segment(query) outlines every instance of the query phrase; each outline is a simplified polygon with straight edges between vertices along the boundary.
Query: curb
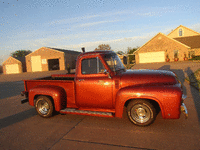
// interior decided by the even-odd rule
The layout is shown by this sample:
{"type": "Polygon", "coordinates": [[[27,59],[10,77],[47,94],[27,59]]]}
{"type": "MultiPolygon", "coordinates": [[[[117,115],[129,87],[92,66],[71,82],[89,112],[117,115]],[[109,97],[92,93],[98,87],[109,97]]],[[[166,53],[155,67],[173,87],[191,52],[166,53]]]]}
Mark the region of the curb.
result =
{"type": "Polygon", "coordinates": [[[198,63],[199,61],[200,63],[200,60],[193,60],[192,62],[198,63]]]}

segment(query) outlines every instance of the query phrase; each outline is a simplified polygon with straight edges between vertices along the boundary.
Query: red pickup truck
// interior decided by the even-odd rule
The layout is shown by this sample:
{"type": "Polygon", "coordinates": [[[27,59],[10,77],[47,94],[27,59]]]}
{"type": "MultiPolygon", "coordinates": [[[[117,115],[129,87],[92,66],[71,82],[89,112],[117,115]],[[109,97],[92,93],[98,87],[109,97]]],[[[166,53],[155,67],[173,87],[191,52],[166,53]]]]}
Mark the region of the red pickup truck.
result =
{"type": "Polygon", "coordinates": [[[186,118],[188,115],[187,109],[183,101],[186,97],[182,91],[181,84],[175,74],[171,71],[151,70],[126,70],[123,65],[117,54],[112,51],[95,51],[91,52],[82,53],[78,56],[76,64],[76,70],[75,74],[56,75],[36,80],[24,80],[25,90],[21,94],[26,98],[21,100],[21,103],[29,102],[30,105],[35,107],[38,114],[43,117],[51,117],[56,111],[65,114],[73,114],[97,116],[108,117],[117,117],[122,118],[124,110],[127,110],[127,115],[131,122],[139,126],[147,126],[154,122],[158,112],[161,111],[163,119],[179,119],[181,111],[185,114],[186,118]]]}

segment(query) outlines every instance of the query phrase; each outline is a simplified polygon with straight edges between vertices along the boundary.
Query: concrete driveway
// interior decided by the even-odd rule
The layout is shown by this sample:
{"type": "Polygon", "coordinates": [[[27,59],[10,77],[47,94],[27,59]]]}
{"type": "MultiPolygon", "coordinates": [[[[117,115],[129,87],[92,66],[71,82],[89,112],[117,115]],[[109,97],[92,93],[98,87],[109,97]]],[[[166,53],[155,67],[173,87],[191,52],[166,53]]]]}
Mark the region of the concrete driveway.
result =
{"type": "Polygon", "coordinates": [[[153,69],[166,70],[170,70],[176,73],[179,77],[182,80],[189,75],[190,75],[196,71],[196,70],[200,68],[200,62],[192,62],[189,61],[185,62],[179,62],[159,63],[143,64],[137,64],[132,67],[132,69],[153,69]],[[180,74],[181,73],[183,74],[180,74]]]}

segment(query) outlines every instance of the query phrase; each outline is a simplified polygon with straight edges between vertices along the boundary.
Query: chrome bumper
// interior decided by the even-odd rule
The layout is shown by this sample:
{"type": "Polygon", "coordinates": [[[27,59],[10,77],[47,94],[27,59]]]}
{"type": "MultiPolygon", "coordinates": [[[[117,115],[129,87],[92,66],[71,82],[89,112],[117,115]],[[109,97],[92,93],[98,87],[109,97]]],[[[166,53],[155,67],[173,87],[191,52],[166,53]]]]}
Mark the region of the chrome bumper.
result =
{"type": "MultiPolygon", "coordinates": [[[[186,119],[188,118],[188,111],[185,104],[182,102],[181,106],[181,108],[180,108],[182,113],[184,114],[186,119]]],[[[185,99],[186,99],[187,96],[183,94],[182,97],[182,101],[185,99]]]]}

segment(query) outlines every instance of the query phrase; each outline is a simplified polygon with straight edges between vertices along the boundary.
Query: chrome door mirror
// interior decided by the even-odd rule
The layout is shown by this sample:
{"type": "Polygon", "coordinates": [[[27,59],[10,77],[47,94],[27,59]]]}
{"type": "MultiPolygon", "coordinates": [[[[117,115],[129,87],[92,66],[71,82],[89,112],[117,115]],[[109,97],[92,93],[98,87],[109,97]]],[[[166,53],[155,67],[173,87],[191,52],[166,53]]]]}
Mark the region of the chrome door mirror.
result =
{"type": "Polygon", "coordinates": [[[108,75],[108,79],[109,77],[111,80],[111,76],[109,72],[105,69],[104,71],[105,72],[103,73],[108,75]]]}

